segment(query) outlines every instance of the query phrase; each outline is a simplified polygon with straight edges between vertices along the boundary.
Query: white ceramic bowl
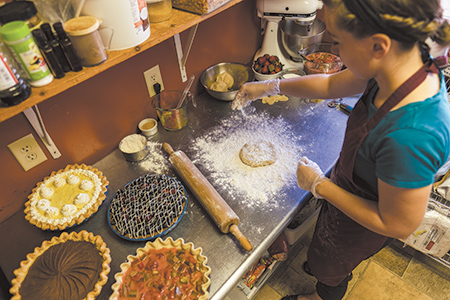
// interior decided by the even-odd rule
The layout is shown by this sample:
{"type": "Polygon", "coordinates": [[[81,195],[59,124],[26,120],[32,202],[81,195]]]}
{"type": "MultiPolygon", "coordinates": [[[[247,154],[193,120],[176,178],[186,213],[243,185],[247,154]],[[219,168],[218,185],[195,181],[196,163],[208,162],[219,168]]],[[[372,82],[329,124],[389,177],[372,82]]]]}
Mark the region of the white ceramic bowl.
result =
{"type": "Polygon", "coordinates": [[[252,70],[254,74],[256,80],[260,81],[264,81],[267,80],[280,78],[280,75],[282,71],[279,72],[274,74],[262,74],[255,71],[252,66],[252,70]]]}

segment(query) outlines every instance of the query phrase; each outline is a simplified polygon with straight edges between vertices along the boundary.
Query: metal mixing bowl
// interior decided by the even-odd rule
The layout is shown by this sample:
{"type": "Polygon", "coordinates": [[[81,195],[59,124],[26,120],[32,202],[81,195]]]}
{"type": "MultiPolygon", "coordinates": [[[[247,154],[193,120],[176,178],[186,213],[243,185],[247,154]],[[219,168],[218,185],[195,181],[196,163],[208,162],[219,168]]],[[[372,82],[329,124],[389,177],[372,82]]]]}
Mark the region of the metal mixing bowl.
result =
{"type": "Polygon", "coordinates": [[[145,136],[138,134],[132,134],[123,138],[119,144],[119,148],[123,155],[126,160],[132,162],[136,162],[141,160],[145,158],[149,151],[147,145],[147,139],[145,136]],[[139,149],[135,151],[128,151],[129,145],[133,146],[132,148],[138,147],[139,149]]]}
{"type": "Polygon", "coordinates": [[[326,28],[325,24],[319,19],[315,19],[311,26],[300,25],[293,20],[285,20],[280,22],[279,26],[281,30],[281,37],[282,43],[284,48],[294,61],[303,61],[299,53],[302,50],[312,44],[316,44],[321,42],[323,34],[326,28]]]}
{"type": "Polygon", "coordinates": [[[202,84],[208,93],[213,97],[219,100],[226,101],[232,101],[240,87],[246,82],[253,81],[254,77],[253,72],[250,67],[239,63],[224,62],[212,66],[206,69],[202,74],[200,80],[202,84]],[[221,92],[210,89],[210,86],[215,82],[218,75],[223,72],[227,72],[234,78],[234,83],[230,90],[225,92],[221,92]]]}

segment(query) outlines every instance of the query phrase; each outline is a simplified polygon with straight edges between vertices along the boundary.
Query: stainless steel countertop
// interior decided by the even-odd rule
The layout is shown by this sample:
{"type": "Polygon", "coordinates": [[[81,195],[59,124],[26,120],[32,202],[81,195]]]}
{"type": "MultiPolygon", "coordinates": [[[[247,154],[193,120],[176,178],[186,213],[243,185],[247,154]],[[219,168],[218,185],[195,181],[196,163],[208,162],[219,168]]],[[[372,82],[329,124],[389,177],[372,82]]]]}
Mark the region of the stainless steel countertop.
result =
{"type": "MultiPolygon", "coordinates": [[[[208,265],[212,268],[211,276],[210,299],[216,300],[223,299],[239,280],[267,249],[301,208],[308,193],[293,185],[282,188],[286,197],[283,204],[275,209],[271,207],[260,207],[253,209],[240,205],[239,201],[223,197],[240,218],[239,230],[250,240],[254,248],[252,252],[247,252],[241,248],[234,236],[220,231],[189,191],[186,211],[179,224],[166,235],[174,239],[182,238],[187,242],[193,242],[194,246],[203,248],[203,254],[208,257],[208,265]],[[253,230],[257,225],[259,230],[253,230]]],[[[307,156],[314,161],[326,172],[332,168],[338,156],[342,142],[347,116],[336,109],[329,108],[324,101],[317,103],[302,99],[293,98],[286,102],[276,103],[272,106],[258,102],[252,104],[258,112],[265,111],[275,118],[281,116],[291,125],[293,133],[302,135],[301,141],[308,150],[307,156]]],[[[136,163],[127,163],[117,149],[93,165],[105,174],[110,182],[106,199],[99,211],[85,222],[66,231],[76,231],[87,230],[102,237],[111,251],[112,263],[108,281],[97,299],[108,299],[111,293],[111,286],[114,282],[114,274],[120,271],[119,265],[126,260],[127,255],[136,253],[136,249],[144,246],[146,242],[136,242],[125,240],[117,236],[110,228],[107,221],[107,211],[111,200],[119,189],[127,183],[147,172],[136,163]]],[[[28,223],[24,218],[23,212],[19,212],[7,220],[0,224],[0,235],[3,243],[0,249],[0,265],[9,281],[14,278],[13,271],[19,267],[19,263],[43,241],[59,235],[60,232],[43,231],[28,223]]],[[[159,132],[150,139],[156,142],[168,142],[176,150],[181,150],[190,156],[189,142],[193,140],[219,124],[221,119],[241,112],[230,110],[231,102],[217,101],[205,93],[196,98],[198,104],[197,108],[189,107],[189,124],[179,131],[171,132],[164,130],[158,122],[159,132]]],[[[346,98],[344,102],[354,105],[356,98],[346,98]]],[[[178,178],[171,166],[167,175],[178,178]]],[[[205,176],[209,177],[208,171],[201,169],[205,176]]]]}

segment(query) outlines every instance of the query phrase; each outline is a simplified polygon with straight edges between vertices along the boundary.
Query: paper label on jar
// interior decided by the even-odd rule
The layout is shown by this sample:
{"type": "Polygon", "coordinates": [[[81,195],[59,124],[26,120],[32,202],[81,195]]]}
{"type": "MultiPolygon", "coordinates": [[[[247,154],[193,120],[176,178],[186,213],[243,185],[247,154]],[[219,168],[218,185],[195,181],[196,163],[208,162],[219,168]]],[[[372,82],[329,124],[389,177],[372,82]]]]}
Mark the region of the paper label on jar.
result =
{"type": "Polygon", "coordinates": [[[149,28],[149,24],[148,13],[147,7],[146,0],[129,0],[130,2],[131,10],[135,28],[137,32],[144,31],[149,28]]]}
{"type": "Polygon", "coordinates": [[[0,54],[0,90],[5,90],[12,87],[18,83],[18,82],[14,74],[9,67],[5,62],[5,60],[1,53],[0,54]]]}

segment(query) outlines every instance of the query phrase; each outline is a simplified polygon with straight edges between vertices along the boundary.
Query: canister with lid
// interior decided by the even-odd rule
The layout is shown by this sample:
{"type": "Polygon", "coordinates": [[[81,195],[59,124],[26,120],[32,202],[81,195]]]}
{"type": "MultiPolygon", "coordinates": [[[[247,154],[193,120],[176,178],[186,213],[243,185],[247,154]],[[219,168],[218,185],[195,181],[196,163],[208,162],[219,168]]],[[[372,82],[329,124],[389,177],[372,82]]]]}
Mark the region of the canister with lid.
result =
{"type": "Polygon", "coordinates": [[[3,25],[0,29],[1,36],[4,41],[12,51],[11,51],[15,56],[17,61],[21,63],[31,80],[31,85],[37,87],[43,86],[51,82],[54,78],[49,69],[27,25],[24,21],[13,21],[3,25]]]}
{"type": "Polygon", "coordinates": [[[99,22],[95,17],[89,16],[82,16],[71,19],[64,23],[64,28],[71,41],[77,55],[80,59],[81,63],[84,67],[90,67],[98,65],[107,60],[107,54],[99,32],[99,22]]]}

